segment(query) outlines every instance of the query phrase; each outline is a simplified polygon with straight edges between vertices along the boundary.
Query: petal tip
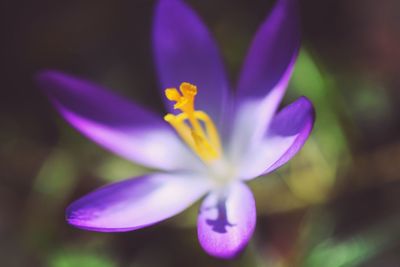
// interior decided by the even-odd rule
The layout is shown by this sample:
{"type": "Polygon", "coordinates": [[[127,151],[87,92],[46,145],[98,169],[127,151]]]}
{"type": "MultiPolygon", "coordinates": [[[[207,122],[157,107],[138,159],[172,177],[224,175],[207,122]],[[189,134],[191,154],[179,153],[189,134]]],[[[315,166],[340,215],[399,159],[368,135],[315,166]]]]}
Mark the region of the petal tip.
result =
{"type": "Polygon", "coordinates": [[[314,107],[313,103],[308,97],[304,96],[300,96],[298,100],[303,106],[304,104],[304,109],[307,109],[310,115],[310,119],[313,127],[315,121],[316,115],[315,107],[314,107]]]}
{"type": "Polygon", "coordinates": [[[92,212],[80,207],[81,203],[80,204],[81,199],[79,199],[72,203],[66,208],[65,213],[65,219],[68,224],[76,228],[89,231],[102,232],[124,232],[131,231],[148,226],[148,225],[139,226],[133,227],[110,227],[106,225],[99,225],[94,222],[97,216],[92,212]]]}
{"type": "Polygon", "coordinates": [[[64,74],[60,71],[52,69],[41,69],[34,74],[34,79],[35,81],[40,83],[51,79],[55,79],[63,75],[64,74]]]}
{"type": "Polygon", "coordinates": [[[226,197],[224,197],[218,193],[212,193],[206,197],[201,207],[198,219],[198,239],[201,246],[208,255],[222,259],[232,259],[240,255],[247,245],[254,232],[256,223],[256,217],[255,202],[252,194],[249,188],[243,184],[239,183],[231,186],[226,197]]]}
{"type": "MultiPolygon", "coordinates": [[[[213,246],[212,248],[208,247],[208,244],[204,244],[200,241],[201,246],[206,253],[210,256],[225,260],[231,260],[236,258],[240,256],[244,251],[250,239],[246,239],[248,240],[243,240],[241,244],[239,246],[232,248],[223,248],[217,249],[213,246]]],[[[253,229],[252,233],[255,230],[253,229]]]]}
{"type": "Polygon", "coordinates": [[[48,95],[52,95],[52,92],[56,91],[53,89],[57,88],[60,89],[62,83],[63,84],[67,83],[67,81],[73,80],[75,79],[71,76],[61,71],[53,69],[43,69],[38,71],[34,74],[33,79],[36,83],[38,85],[39,89],[46,93],[48,95]],[[54,86],[57,85],[59,86],[54,86]]]}
{"type": "Polygon", "coordinates": [[[198,231],[198,236],[199,242],[204,251],[209,255],[220,259],[229,260],[236,258],[242,254],[251,238],[254,232],[256,222],[249,228],[247,234],[246,232],[247,237],[241,240],[236,246],[232,246],[231,244],[227,246],[223,246],[216,244],[210,239],[203,235],[198,231]]]}

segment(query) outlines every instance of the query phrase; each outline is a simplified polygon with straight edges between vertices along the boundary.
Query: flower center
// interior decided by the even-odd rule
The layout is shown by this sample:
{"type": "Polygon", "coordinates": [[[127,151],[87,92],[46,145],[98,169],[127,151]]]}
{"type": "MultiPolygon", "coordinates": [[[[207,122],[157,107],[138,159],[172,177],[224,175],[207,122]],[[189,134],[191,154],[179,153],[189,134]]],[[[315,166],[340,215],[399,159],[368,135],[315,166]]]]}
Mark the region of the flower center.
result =
{"type": "Polygon", "coordinates": [[[194,102],[197,91],[197,87],[187,82],[182,82],[179,88],[179,92],[176,88],[169,88],[165,90],[165,94],[168,100],[175,102],[174,109],[178,109],[182,112],[178,115],[168,114],[164,116],[164,120],[168,122],[176,131],[181,138],[202,161],[208,164],[216,160],[220,159],[222,154],[219,135],[214,123],[208,115],[203,111],[194,109],[194,102]]]}

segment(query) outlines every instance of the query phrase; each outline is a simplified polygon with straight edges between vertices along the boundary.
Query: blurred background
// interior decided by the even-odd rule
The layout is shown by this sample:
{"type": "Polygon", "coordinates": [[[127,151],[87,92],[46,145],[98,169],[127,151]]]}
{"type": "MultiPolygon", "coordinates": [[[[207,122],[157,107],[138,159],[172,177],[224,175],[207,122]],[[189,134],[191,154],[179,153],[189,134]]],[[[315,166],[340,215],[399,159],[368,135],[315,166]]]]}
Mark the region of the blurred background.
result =
{"type": "MultiPolygon", "coordinates": [[[[55,68],[95,81],[152,108],[162,114],[161,97],[158,93],[150,40],[154,1],[92,0],[53,1],[1,0],[0,5],[1,33],[0,162],[0,266],[101,267],[128,266],[191,266],[336,267],[343,266],[386,267],[400,266],[400,104],[400,1],[396,0],[301,0],[303,45],[292,81],[284,102],[288,103],[300,95],[306,95],[316,104],[317,118],[313,134],[299,155],[276,173],[249,183],[255,194],[259,214],[255,234],[247,249],[235,261],[223,261],[208,257],[198,245],[195,226],[198,204],[177,217],[151,227],[133,232],[108,234],[82,231],[67,225],[64,219],[64,208],[73,200],[108,182],[140,174],[144,170],[105,151],[80,135],[62,120],[33,82],[33,75],[42,68],[55,68]]],[[[230,0],[187,1],[199,13],[218,41],[231,77],[234,82],[252,36],[272,6],[273,0],[234,1],[230,0]]]]}

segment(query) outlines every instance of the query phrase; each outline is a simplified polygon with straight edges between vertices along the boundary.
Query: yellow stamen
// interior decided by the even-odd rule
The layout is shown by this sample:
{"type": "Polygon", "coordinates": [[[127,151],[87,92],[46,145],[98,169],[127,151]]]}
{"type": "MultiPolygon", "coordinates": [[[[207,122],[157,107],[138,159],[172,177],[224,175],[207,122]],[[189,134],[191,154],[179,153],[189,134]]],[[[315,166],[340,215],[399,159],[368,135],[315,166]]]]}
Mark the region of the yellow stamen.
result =
{"type": "Polygon", "coordinates": [[[165,94],[168,100],[176,102],[173,109],[178,109],[183,112],[177,115],[169,114],[165,115],[164,120],[171,124],[182,139],[204,162],[208,163],[221,157],[221,146],[218,132],[211,118],[204,112],[199,110],[195,110],[194,106],[194,102],[197,91],[197,87],[189,83],[184,82],[179,86],[179,91],[175,88],[169,88],[165,90],[165,94]]]}

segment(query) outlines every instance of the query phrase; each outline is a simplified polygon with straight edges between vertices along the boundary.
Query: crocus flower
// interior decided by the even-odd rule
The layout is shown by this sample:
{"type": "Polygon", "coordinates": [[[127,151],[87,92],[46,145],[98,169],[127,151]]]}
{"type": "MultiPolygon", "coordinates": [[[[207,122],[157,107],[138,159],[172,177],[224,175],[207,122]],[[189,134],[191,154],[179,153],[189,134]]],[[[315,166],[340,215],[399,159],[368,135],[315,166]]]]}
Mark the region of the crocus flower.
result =
{"type": "Polygon", "coordinates": [[[164,116],[154,114],[98,85],[57,71],[42,71],[38,77],[39,84],[61,115],[80,132],[103,147],[120,156],[156,170],[152,173],[107,185],[72,203],[66,210],[66,218],[69,223],[79,228],[103,232],[115,232],[130,231],[151,225],[176,215],[203,197],[197,221],[198,241],[208,254],[221,258],[232,258],[245,247],[252,235],[256,222],[256,210],[253,195],[244,182],[269,173],[286,163],[299,151],[311,132],[314,121],[314,111],[310,101],[303,96],[277,113],[278,107],[288,84],[299,48],[299,27],[296,0],[278,0],[272,10],[255,35],[244,62],[234,93],[229,83],[216,45],[207,29],[192,9],[180,0],[160,0],[156,5],[153,34],[154,55],[162,91],[169,113],[164,116]]]}

